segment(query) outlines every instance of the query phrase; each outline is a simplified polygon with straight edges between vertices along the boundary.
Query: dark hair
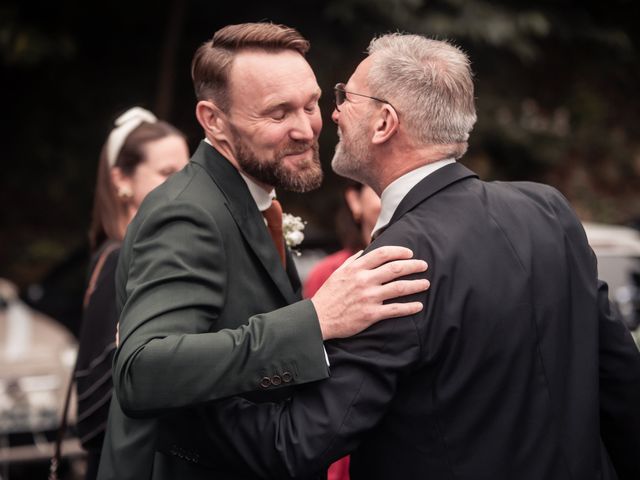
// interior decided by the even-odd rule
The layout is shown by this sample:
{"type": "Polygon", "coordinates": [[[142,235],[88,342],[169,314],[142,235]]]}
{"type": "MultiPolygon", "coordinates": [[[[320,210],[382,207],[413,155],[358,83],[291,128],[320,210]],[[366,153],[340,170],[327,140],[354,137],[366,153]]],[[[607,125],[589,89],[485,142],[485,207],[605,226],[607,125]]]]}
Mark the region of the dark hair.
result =
{"type": "Polygon", "coordinates": [[[227,92],[229,71],[237,52],[248,49],[259,49],[275,52],[285,50],[293,50],[304,56],[309,49],[309,43],[296,29],[282,25],[262,22],[260,23],[247,23],[227,26],[215,32],[212,39],[202,44],[197,50],[192,61],[191,72],[196,98],[200,100],[212,100],[222,111],[229,111],[229,101],[227,92]]]}
{"type": "MultiPolygon", "coordinates": [[[[126,225],[126,208],[120,200],[113,184],[107,158],[107,143],[105,142],[101,152],[98,167],[91,224],[89,230],[90,249],[94,253],[106,239],[122,241],[126,225]]],[[[116,159],[115,166],[119,167],[124,175],[129,176],[133,174],[140,163],[145,160],[144,146],[150,142],[174,135],[184,138],[182,132],[166,122],[159,121],[154,123],[143,122],[128,135],[116,159]]]]}

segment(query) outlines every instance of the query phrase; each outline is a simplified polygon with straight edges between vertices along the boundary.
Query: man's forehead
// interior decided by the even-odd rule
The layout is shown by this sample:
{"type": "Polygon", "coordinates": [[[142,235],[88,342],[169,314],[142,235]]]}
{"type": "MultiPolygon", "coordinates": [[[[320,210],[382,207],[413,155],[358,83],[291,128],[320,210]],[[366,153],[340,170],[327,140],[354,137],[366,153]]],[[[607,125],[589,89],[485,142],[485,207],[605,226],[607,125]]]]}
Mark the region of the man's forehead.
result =
{"type": "Polygon", "coordinates": [[[230,71],[229,78],[231,82],[241,80],[259,83],[268,83],[272,81],[276,82],[290,76],[315,76],[311,68],[304,57],[296,51],[291,50],[269,51],[258,49],[248,49],[238,53],[235,57],[230,71]]]}
{"type": "Polygon", "coordinates": [[[289,50],[274,52],[254,49],[241,52],[235,58],[229,76],[230,91],[233,102],[253,99],[257,102],[262,103],[270,97],[293,94],[310,95],[315,94],[319,89],[315,76],[311,68],[302,55],[294,51],[289,50]]]}
{"type": "Polygon", "coordinates": [[[348,86],[352,88],[356,87],[362,89],[368,87],[368,73],[371,67],[371,58],[372,57],[368,56],[360,62],[353,73],[348,82],[348,86]]]}

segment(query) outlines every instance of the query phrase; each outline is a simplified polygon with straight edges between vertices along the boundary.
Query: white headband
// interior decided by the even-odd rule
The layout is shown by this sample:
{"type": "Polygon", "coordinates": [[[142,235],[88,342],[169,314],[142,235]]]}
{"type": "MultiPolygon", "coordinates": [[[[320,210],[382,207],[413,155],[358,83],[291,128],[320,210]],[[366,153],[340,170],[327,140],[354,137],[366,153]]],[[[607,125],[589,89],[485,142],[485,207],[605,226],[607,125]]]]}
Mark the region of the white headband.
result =
{"type": "Polygon", "coordinates": [[[140,107],[132,107],[116,119],[114,123],[115,127],[111,132],[108,138],[106,147],[108,164],[110,168],[114,166],[121,149],[130,133],[138,127],[142,122],[155,123],[158,121],[157,117],[149,111],[140,107]]]}

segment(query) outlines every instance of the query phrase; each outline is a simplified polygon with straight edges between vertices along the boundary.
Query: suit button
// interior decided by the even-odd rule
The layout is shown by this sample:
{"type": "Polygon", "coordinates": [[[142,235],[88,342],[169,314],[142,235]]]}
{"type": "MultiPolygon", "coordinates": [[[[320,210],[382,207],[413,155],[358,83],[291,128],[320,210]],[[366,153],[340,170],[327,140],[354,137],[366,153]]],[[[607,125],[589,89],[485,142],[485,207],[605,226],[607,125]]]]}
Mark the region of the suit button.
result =
{"type": "Polygon", "coordinates": [[[292,381],[292,377],[293,378],[291,373],[287,371],[284,371],[282,375],[282,381],[285,383],[289,383],[292,381]]]}
{"type": "Polygon", "coordinates": [[[272,385],[277,386],[281,384],[282,382],[282,378],[278,375],[274,375],[271,379],[271,381],[272,385]]]}
{"type": "Polygon", "coordinates": [[[271,386],[271,379],[268,377],[263,377],[260,382],[259,384],[261,387],[266,389],[267,388],[270,386],[271,386]]]}

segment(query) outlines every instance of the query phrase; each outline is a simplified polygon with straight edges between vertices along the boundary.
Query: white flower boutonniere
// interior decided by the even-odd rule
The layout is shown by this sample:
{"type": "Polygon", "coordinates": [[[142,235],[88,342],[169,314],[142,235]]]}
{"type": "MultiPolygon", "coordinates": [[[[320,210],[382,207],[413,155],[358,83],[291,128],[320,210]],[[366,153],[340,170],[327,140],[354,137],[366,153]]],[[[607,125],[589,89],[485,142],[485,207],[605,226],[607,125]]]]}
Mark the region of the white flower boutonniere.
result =
{"type": "Polygon", "coordinates": [[[301,253],[295,249],[304,239],[303,231],[306,224],[301,218],[287,213],[283,213],[283,233],[286,245],[297,255],[301,255],[301,253]]]}

